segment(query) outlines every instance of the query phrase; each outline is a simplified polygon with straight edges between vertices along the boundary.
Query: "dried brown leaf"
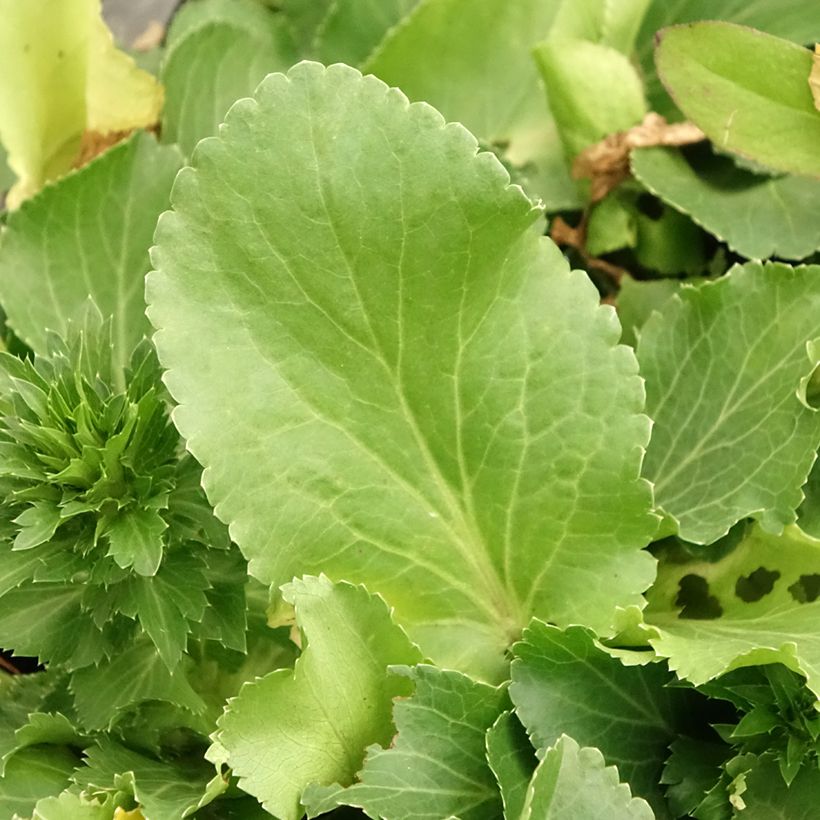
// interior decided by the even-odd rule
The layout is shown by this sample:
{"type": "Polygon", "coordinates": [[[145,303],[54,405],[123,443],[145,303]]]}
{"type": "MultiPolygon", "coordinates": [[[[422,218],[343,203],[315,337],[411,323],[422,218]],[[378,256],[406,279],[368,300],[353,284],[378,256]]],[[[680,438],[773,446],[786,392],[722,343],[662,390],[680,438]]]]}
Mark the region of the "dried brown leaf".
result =
{"type": "Polygon", "coordinates": [[[811,91],[815,107],[820,111],[820,44],[815,44],[813,55],[812,67],[809,76],[808,81],[811,91]]]}

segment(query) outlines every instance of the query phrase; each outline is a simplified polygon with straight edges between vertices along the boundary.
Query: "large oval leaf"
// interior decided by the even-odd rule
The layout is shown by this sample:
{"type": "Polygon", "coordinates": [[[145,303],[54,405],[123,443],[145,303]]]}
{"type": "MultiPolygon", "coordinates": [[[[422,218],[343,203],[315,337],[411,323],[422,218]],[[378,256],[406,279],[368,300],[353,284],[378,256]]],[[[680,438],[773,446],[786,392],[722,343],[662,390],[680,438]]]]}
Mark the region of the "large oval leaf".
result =
{"type": "Polygon", "coordinates": [[[618,346],[619,324],[583,273],[571,273],[555,246],[532,229],[538,213],[491,154],[476,155],[476,142],[460,125],[447,125],[428,104],[409,105],[404,95],[347,67],[305,63],[263,82],[254,98],[235,105],[217,137],[203,142],[172,192],[173,209],[160,220],[149,292],[150,314],[169,387],[179,403],[175,419],[205,471],[206,489],[259,579],[278,586],[297,574],[325,572],[381,592],[428,656],[490,676],[502,650],[535,613],[560,624],[579,623],[607,632],[616,606],[637,602],[653,576],[653,559],[639,550],[652,531],[648,486],[637,477],[649,424],[642,414],[643,392],[632,351],[618,346]]]}

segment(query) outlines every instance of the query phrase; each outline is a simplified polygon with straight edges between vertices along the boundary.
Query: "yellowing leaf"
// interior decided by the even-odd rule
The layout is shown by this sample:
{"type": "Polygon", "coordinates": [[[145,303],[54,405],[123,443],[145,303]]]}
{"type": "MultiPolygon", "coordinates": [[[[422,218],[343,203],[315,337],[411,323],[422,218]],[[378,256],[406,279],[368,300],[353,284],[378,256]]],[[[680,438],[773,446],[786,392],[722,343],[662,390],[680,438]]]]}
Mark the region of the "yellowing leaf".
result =
{"type": "Polygon", "coordinates": [[[813,54],[812,65],[808,80],[815,106],[820,111],[820,44],[815,44],[815,48],[813,54]]]}
{"type": "Polygon", "coordinates": [[[8,162],[18,179],[8,195],[8,206],[14,208],[46,184],[70,169],[77,155],[85,130],[105,133],[149,126],[156,122],[162,103],[162,89],[153,77],[137,68],[132,59],[115,48],[110,33],[100,18],[100,0],[65,0],[57,4],[46,0],[0,0],[0,130],[0,139],[8,154],[8,162]]]}

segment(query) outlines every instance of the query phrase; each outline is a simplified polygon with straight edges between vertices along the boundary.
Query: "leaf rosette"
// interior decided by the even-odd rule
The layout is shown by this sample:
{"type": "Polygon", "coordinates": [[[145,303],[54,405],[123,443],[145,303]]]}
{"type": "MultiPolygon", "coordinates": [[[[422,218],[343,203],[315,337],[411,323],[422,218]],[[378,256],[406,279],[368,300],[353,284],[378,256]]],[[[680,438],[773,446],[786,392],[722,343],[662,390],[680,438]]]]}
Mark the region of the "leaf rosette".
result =
{"type": "Polygon", "coordinates": [[[173,425],[155,354],[146,339],[136,347],[124,372],[111,364],[111,329],[92,305],[64,339],[53,333],[50,338],[48,355],[27,360],[0,353],[0,529],[4,553],[0,587],[0,643],[76,668],[96,662],[131,640],[138,623],[152,639],[169,670],[175,666],[184,651],[188,631],[202,620],[212,586],[205,554],[211,549],[227,550],[231,544],[225,528],[217,522],[199,486],[200,468],[184,451],[173,425]],[[44,631],[62,621],[61,638],[45,639],[44,631]],[[39,605],[50,616],[38,621],[32,609],[39,605]],[[28,628],[21,632],[15,614],[29,618],[28,628]]]}

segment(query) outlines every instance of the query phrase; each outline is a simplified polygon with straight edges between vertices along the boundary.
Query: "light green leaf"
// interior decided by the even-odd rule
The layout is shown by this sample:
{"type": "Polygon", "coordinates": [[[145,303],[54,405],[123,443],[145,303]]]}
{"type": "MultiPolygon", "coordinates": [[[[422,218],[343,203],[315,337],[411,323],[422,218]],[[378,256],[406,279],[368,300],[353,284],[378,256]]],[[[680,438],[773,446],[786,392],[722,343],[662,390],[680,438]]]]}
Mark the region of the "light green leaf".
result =
{"type": "Polygon", "coordinates": [[[81,137],[86,129],[104,134],[149,126],[156,122],[162,103],[162,90],[150,75],[136,68],[132,59],[115,48],[110,33],[100,18],[100,0],[64,0],[55,6],[50,0],[0,0],[0,18],[4,23],[0,31],[0,139],[8,153],[8,162],[19,178],[8,197],[10,207],[16,207],[45,184],[69,170],[80,148],[81,137]]]}
{"type": "Polygon", "coordinates": [[[218,797],[229,784],[206,763],[197,759],[172,762],[159,761],[127,749],[106,737],[101,737],[97,744],[86,751],[85,765],[74,774],[73,781],[91,793],[100,789],[115,792],[125,789],[132,794],[146,820],[179,820],[189,816],[218,797]]]}
{"type": "Polygon", "coordinates": [[[536,0],[484,0],[481,4],[468,0],[428,0],[417,5],[413,13],[391,31],[361,69],[401,89],[412,101],[423,100],[436,107],[448,120],[461,122],[480,139],[499,148],[512,164],[522,168],[529,190],[543,198],[551,209],[579,207],[578,193],[565,162],[558,134],[549,112],[539,75],[530,50],[548,34],[558,4],[536,0]],[[489,69],[503,66],[503,71],[489,69]]]}
{"type": "Polygon", "coordinates": [[[181,173],[173,198],[175,210],[161,219],[149,288],[152,320],[169,387],[179,404],[174,418],[197,459],[205,466],[205,488],[259,580],[276,586],[305,571],[348,579],[384,595],[429,658],[490,677],[504,674],[503,649],[533,615],[608,631],[617,605],[636,603],[653,576],[653,559],[641,550],[655,525],[648,513],[648,487],[636,477],[649,426],[642,414],[642,389],[630,350],[616,346],[620,327],[583,272],[570,273],[558,249],[531,228],[537,213],[490,154],[475,155],[475,141],[458,125],[447,126],[428,105],[408,106],[402,95],[347,68],[300,64],[286,77],[274,74],[261,85],[255,100],[234,107],[218,139],[201,144],[194,169],[181,173]]]}
{"type": "Polygon", "coordinates": [[[620,0],[616,3],[609,0],[562,0],[550,32],[550,39],[564,38],[587,41],[607,46],[629,56],[634,48],[636,37],[651,0],[620,0]]]}
{"type": "MultiPolygon", "coordinates": [[[[416,683],[414,697],[397,701],[394,711],[397,734],[389,749],[371,746],[357,784],[332,794],[338,803],[363,808],[367,815],[385,820],[411,820],[458,817],[462,820],[479,820],[500,815],[502,806],[497,784],[486,758],[485,736],[508,703],[505,689],[477,682],[459,673],[422,665],[406,672],[416,683]]],[[[312,818],[320,812],[311,805],[311,799],[326,798],[332,791],[328,789],[306,793],[305,803],[312,818]]]]}
{"type": "Polygon", "coordinates": [[[535,55],[546,86],[551,110],[556,122],[568,158],[574,158],[585,148],[614,132],[625,130],[641,122],[646,112],[646,105],[639,76],[627,57],[610,47],[582,40],[551,39],[537,47],[535,55]]]}
{"type": "Polygon", "coordinates": [[[38,800],[58,794],[69,784],[69,777],[76,766],[80,765],[80,759],[67,749],[48,746],[40,746],[25,749],[14,755],[7,764],[4,775],[0,779],[0,816],[7,818],[30,816],[38,800]]]}
{"type": "Polygon", "coordinates": [[[585,246],[588,253],[594,256],[600,256],[621,249],[635,246],[638,239],[635,209],[629,197],[623,195],[621,191],[615,190],[591,208],[586,227],[586,241],[585,246]]]}
{"type": "Polygon", "coordinates": [[[306,646],[294,669],[280,669],[243,686],[220,720],[216,741],[228,751],[228,762],[239,781],[240,788],[258,798],[267,810],[284,820],[300,817],[302,792],[310,784],[349,783],[361,765],[368,743],[388,744],[393,734],[391,710],[393,696],[408,693],[407,681],[387,673],[388,665],[414,663],[422,658],[402,631],[392,623],[388,608],[382,599],[370,595],[363,587],[342,583],[334,585],[325,578],[307,577],[285,586],[283,595],[294,607],[306,646]]]}
{"type": "Polygon", "coordinates": [[[72,676],[70,685],[75,697],[75,704],[80,724],[88,730],[105,730],[112,724],[119,712],[136,704],[154,700],[169,702],[192,712],[199,712],[205,708],[205,704],[189,683],[181,666],[170,673],[151,642],[136,644],[110,661],[105,662],[96,667],[88,667],[77,671],[72,676]]]}
{"type": "Polygon", "coordinates": [[[807,14],[806,0],[652,0],[643,21],[638,38],[638,51],[651,109],[669,117],[675,117],[677,111],[665,92],[655,70],[654,57],[655,34],[664,27],[678,23],[687,23],[703,20],[721,20],[742,24],[803,45],[820,40],[820,19],[817,15],[807,14]]]}
{"type": "Polygon", "coordinates": [[[141,508],[123,513],[111,522],[106,531],[109,544],[108,553],[123,570],[132,566],[136,573],[145,576],[152,576],[156,574],[162,560],[164,541],[163,535],[168,525],[156,510],[141,508]]]}
{"type": "Polygon", "coordinates": [[[798,511],[797,524],[806,534],[815,538],[820,538],[820,460],[816,460],[808,477],[807,481],[802,490],[805,497],[798,511]]]}
{"type": "Polygon", "coordinates": [[[116,806],[112,795],[104,800],[88,798],[66,791],[58,796],[44,798],[38,801],[31,820],[114,820],[115,816],[116,806]]]}
{"type": "Polygon", "coordinates": [[[746,538],[728,555],[714,562],[692,558],[686,561],[672,555],[673,560],[661,560],[657,582],[650,591],[646,620],[657,632],[650,642],[659,655],[668,658],[670,667],[682,678],[701,684],[733,669],[759,664],[780,663],[806,676],[809,688],[820,697],[820,639],[816,627],[819,616],[820,542],[806,536],[795,527],[789,527],[782,536],[772,536],[754,527],[746,538]]]}
{"type": "Polygon", "coordinates": [[[595,748],[582,748],[570,736],[562,735],[554,746],[547,750],[531,781],[520,820],[589,820],[596,817],[604,817],[608,820],[654,820],[653,812],[644,800],[632,797],[628,786],[619,782],[617,768],[606,767],[602,754],[595,748]]]}
{"type": "Polygon", "coordinates": [[[677,520],[682,538],[702,545],[717,540],[737,521],[750,516],[760,519],[765,528],[775,533],[793,521],[802,497],[801,491],[820,443],[820,416],[797,396],[800,380],[812,373],[818,361],[807,353],[807,344],[820,335],[820,267],[791,268],[784,265],[746,263],[720,279],[695,288],[685,287],[643,326],[637,352],[647,389],[647,411],[655,422],[643,472],[654,484],[658,509],[677,520]]]}
{"type": "Polygon", "coordinates": [[[183,5],[183,10],[190,10],[196,14],[196,19],[173,28],[174,37],[165,53],[160,76],[167,92],[162,122],[162,139],[168,143],[176,142],[189,157],[200,138],[213,135],[228,109],[236,100],[250,95],[268,72],[286,69],[296,60],[295,52],[280,15],[275,15],[253,0],[224,0],[218,3],[194,3],[183,5]]]}
{"type": "Polygon", "coordinates": [[[563,733],[570,733],[581,745],[598,747],[609,765],[616,765],[622,780],[628,783],[633,793],[646,798],[661,817],[666,815],[664,795],[658,784],[669,744],[681,730],[692,724],[692,715],[696,710],[687,691],[665,688],[672,678],[664,665],[626,666],[595,645],[593,637],[587,630],[575,627],[563,631],[536,620],[525,630],[522,641],[515,645],[515,659],[512,665],[510,695],[518,715],[536,748],[542,748],[553,745],[563,733]]]}
{"type": "Polygon", "coordinates": [[[523,810],[530,781],[537,763],[534,751],[524,728],[513,712],[503,712],[486,734],[487,758],[490,767],[497,780],[502,800],[505,818],[519,818],[523,810]]]}
{"type": "Polygon", "coordinates": [[[660,35],[655,57],[658,71],[668,91],[686,116],[702,129],[719,149],[735,153],[776,170],[818,177],[820,173],[820,113],[815,106],[807,80],[812,64],[812,54],[799,45],[744,27],[722,22],[704,22],[665,29],[660,35]]]}
{"type": "Polygon", "coordinates": [[[124,368],[135,345],[147,328],[144,313],[144,276],[149,266],[148,253],[157,216],[166,207],[173,179],[182,162],[176,148],[159,146],[148,134],[138,134],[89,165],[48,188],[15,213],[10,214],[0,240],[0,299],[16,334],[39,354],[47,353],[47,329],[66,335],[69,319],[77,317],[91,296],[104,315],[114,315],[114,362],[124,368]]]}
{"type": "Polygon", "coordinates": [[[740,168],[728,158],[711,155],[695,169],[676,149],[650,148],[632,151],[631,162],[633,173],[649,190],[684,213],[738,253],[748,258],[765,259],[772,256],[788,259],[800,259],[810,255],[820,246],[820,226],[814,217],[820,206],[820,182],[805,177],[791,176],[772,177],[754,174],[740,168]]]}

